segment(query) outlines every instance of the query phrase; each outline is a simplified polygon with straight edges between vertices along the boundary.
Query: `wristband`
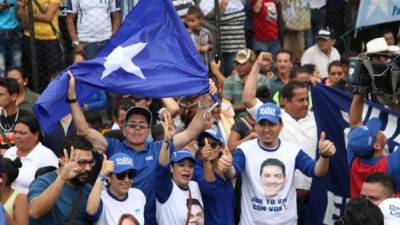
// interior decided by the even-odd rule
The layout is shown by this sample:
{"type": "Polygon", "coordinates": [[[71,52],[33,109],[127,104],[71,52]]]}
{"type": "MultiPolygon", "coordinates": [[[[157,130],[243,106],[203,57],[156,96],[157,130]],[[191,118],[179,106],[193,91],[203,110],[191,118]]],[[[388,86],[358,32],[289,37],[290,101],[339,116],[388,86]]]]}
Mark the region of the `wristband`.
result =
{"type": "Polygon", "coordinates": [[[103,175],[100,173],[99,174],[96,180],[97,181],[103,182],[103,184],[109,184],[109,178],[108,177],[103,175]]]}
{"type": "Polygon", "coordinates": [[[71,99],[67,97],[65,101],[65,102],[69,104],[77,102],[77,98],[75,98],[71,99]]]}
{"type": "Polygon", "coordinates": [[[172,140],[170,139],[167,140],[163,139],[163,143],[164,142],[169,146],[171,144],[172,140]]]}
{"type": "Polygon", "coordinates": [[[320,157],[327,159],[328,159],[332,156],[326,156],[322,154],[320,154],[320,157]]]}

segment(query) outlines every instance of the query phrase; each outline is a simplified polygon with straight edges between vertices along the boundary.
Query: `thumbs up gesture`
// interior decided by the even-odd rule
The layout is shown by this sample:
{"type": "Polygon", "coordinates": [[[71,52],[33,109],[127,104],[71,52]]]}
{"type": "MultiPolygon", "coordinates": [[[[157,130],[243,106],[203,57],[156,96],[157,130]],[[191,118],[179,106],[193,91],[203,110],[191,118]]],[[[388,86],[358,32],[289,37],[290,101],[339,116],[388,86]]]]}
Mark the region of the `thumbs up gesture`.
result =
{"type": "Polygon", "coordinates": [[[104,176],[109,176],[114,170],[114,166],[115,168],[114,162],[112,160],[108,160],[107,156],[104,153],[103,155],[103,159],[101,171],[100,173],[104,176]]]}
{"type": "Polygon", "coordinates": [[[320,155],[323,157],[328,158],[334,155],[336,151],[335,145],[330,141],[325,139],[326,137],[326,136],[325,132],[321,132],[319,143],[318,148],[319,146],[320,155]]]}
{"type": "Polygon", "coordinates": [[[209,143],[208,144],[208,139],[206,138],[205,137],[204,142],[205,144],[201,151],[201,155],[203,159],[203,160],[207,161],[211,161],[212,153],[212,149],[209,143]]]}
{"type": "Polygon", "coordinates": [[[219,158],[218,165],[218,169],[224,172],[227,172],[232,166],[232,155],[228,149],[226,147],[223,151],[223,155],[219,158]]]}

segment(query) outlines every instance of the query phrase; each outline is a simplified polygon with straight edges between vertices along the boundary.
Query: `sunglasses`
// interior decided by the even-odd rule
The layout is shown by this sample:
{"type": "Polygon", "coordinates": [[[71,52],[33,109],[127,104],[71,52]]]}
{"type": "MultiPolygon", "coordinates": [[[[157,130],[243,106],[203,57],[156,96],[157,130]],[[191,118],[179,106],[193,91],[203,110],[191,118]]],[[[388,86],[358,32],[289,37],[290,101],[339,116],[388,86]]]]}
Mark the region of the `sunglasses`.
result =
{"type": "Polygon", "coordinates": [[[136,124],[138,123],[128,123],[124,126],[131,128],[132,129],[138,129],[140,130],[149,128],[150,127],[146,124],[142,123],[136,124]]]}
{"type": "Polygon", "coordinates": [[[77,162],[80,167],[84,167],[84,166],[88,165],[92,167],[94,167],[96,163],[97,162],[93,159],[91,160],[78,160],[77,162]]]}
{"type": "Polygon", "coordinates": [[[128,179],[132,180],[135,174],[136,173],[132,170],[126,170],[128,171],[123,171],[125,172],[115,174],[115,176],[116,176],[118,180],[124,180],[127,176],[128,178],[128,179]]]}
{"type": "Polygon", "coordinates": [[[214,149],[220,146],[221,146],[221,144],[217,142],[209,142],[209,145],[212,146],[210,147],[214,149]]]}

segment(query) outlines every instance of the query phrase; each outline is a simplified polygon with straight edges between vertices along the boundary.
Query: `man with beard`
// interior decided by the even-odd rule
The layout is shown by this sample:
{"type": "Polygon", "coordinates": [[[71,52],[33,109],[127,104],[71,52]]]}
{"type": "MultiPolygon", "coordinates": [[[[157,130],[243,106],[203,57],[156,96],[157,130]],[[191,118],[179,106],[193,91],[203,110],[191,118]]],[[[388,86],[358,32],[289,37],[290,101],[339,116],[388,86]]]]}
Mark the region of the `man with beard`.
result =
{"type": "Polygon", "coordinates": [[[88,216],[85,212],[88,196],[91,190],[91,186],[88,182],[89,175],[95,163],[92,152],[93,148],[92,144],[87,140],[81,136],[67,137],[64,143],[64,157],[60,157],[60,168],[55,171],[44,174],[32,182],[28,195],[29,205],[30,225],[43,225],[66,224],[71,220],[76,220],[71,224],[78,225],[85,225],[91,223],[97,219],[99,212],[92,216],[88,216]]]}

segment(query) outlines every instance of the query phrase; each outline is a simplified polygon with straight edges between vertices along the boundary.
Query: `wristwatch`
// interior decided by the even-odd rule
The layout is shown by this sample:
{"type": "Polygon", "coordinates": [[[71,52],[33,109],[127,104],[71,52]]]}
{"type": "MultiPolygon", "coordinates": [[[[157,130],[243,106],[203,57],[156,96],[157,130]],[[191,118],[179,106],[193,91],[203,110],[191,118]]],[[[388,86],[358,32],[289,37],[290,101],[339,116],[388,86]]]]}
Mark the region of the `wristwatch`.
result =
{"type": "Polygon", "coordinates": [[[67,97],[65,101],[68,105],[69,104],[77,102],[77,98],[75,98],[71,99],[67,97]]]}
{"type": "Polygon", "coordinates": [[[72,43],[72,47],[74,47],[74,48],[78,46],[80,43],[79,41],[73,41],[72,43]]]}

